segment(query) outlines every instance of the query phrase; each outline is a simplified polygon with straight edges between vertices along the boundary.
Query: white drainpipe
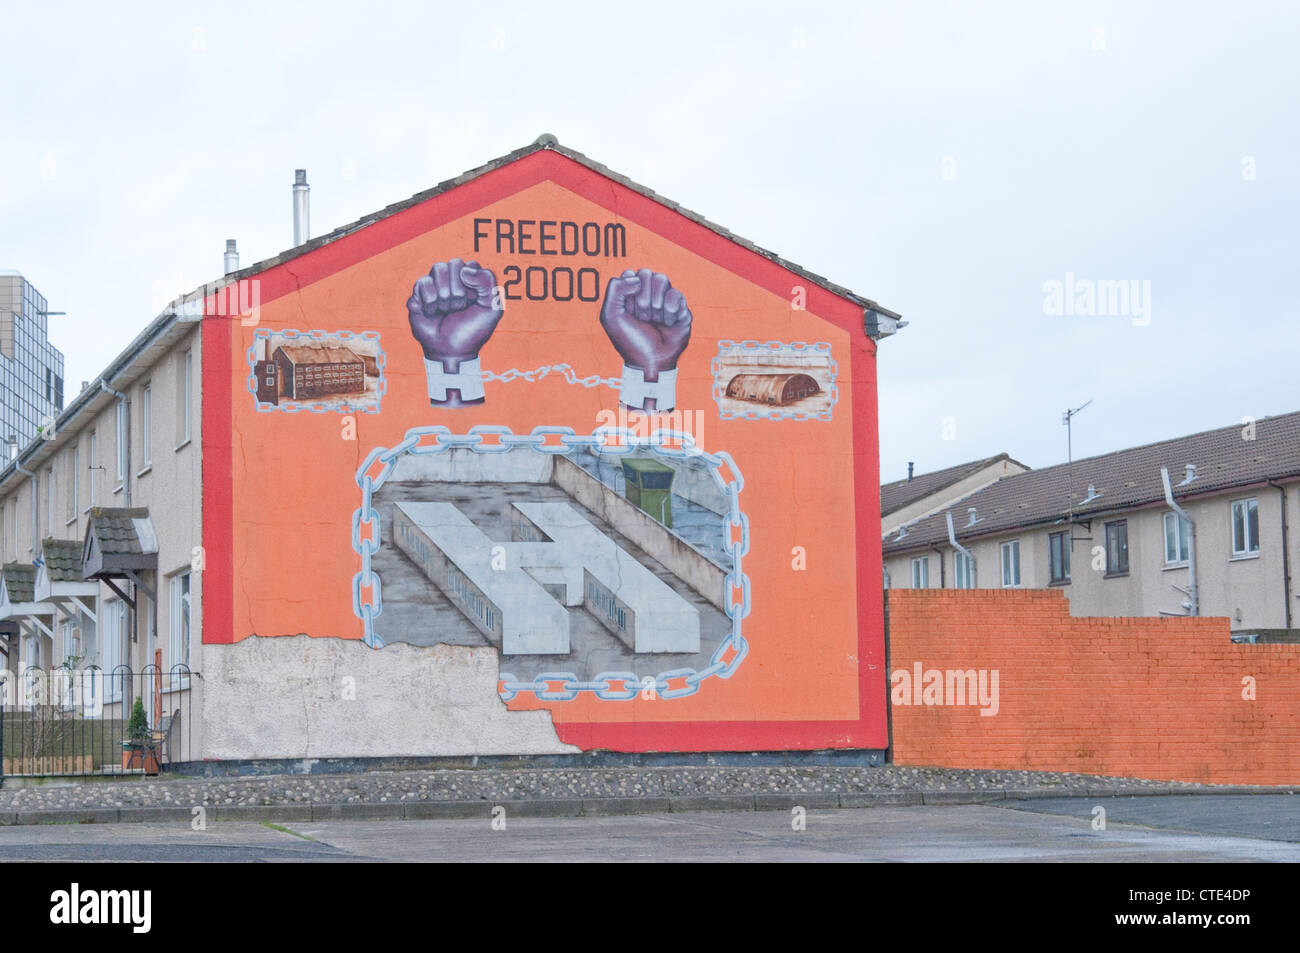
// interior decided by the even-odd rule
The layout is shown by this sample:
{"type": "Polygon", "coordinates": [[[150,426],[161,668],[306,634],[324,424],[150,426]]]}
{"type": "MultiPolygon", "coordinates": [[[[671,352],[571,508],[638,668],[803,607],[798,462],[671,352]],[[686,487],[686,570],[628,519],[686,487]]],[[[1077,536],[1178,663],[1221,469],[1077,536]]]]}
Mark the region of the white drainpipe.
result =
{"type": "Polygon", "coordinates": [[[972,553],[967,549],[957,542],[951,511],[945,513],[947,525],[949,541],[952,546],[967,557],[970,569],[969,588],[973,589],[977,587],[977,582],[975,560],[972,553]]]}
{"type": "Polygon", "coordinates": [[[1165,499],[1170,508],[1187,522],[1189,528],[1188,539],[1188,547],[1189,553],[1188,564],[1190,581],[1188,591],[1190,616],[1199,616],[1199,598],[1197,581],[1196,556],[1195,523],[1187,512],[1174,500],[1167,467],[1161,467],[1161,473],[1165,499]]]}

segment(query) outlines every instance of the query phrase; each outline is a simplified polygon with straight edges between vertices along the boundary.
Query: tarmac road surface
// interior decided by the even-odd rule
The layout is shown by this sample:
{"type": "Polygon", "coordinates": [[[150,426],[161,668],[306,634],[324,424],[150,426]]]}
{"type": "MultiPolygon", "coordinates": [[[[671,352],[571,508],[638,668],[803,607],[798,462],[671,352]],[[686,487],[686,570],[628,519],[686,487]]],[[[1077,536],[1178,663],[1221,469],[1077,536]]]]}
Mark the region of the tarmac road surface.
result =
{"type": "Polygon", "coordinates": [[[504,817],[504,829],[494,829],[489,820],[287,821],[277,825],[233,821],[210,823],[205,831],[192,831],[188,822],[0,827],[0,861],[145,862],[568,861],[678,862],[682,861],[1103,862],[1300,861],[1300,797],[1289,795],[1212,796],[1178,795],[1153,797],[1041,799],[969,805],[806,810],[803,829],[796,831],[798,816],[786,811],[700,812],[593,817],[504,817]],[[1105,807],[1105,829],[1094,829],[1096,806],[1105,807]]]}

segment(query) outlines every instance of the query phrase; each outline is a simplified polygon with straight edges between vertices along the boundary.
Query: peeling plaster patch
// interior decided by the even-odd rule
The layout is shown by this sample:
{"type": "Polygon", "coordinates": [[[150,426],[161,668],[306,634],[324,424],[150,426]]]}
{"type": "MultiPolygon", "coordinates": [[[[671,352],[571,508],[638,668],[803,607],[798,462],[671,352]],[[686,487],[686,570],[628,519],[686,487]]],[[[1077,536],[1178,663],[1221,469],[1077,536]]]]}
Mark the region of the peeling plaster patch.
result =
{"type": "Polygon", "coordinates": [[[310,758],[568,753],[581,750],[558,740],[549,710],[509,712],[498,693],[499,655],[493,648],[444,645],[423,646],[395,643],[378,652],[358,640],[296,636],[247,638],[230,645],[204,645],[204,759],[310,758]],[[355,699],[345,699],[345,678],[353,679],[355,699]]]}

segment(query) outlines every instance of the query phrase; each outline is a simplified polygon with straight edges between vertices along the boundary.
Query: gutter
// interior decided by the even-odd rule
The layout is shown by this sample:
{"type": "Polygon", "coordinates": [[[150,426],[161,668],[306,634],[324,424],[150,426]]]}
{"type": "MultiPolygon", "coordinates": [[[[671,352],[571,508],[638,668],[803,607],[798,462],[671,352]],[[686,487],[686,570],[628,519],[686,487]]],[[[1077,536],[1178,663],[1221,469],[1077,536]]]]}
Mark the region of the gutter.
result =
{"type": "Polygon", "coordinates": [[[1196,558],[1196,542],[1195,523],[1187,512],[1174,500],[1167,467],[1161,467],[1161,476],[1166,502],[1181,518],[1185,519],[1189,527],[1188,546],[1189,557],[1188,561],[1189,577],[1189,586],[1187,593],[1189,600],[1189,614],[1194,617],[1199,616],[1199,595],[1197,581],[1196,558]]]}
{"type": "Polygon", "coordinates": [[[970,577],[970,584],[968,588],[972,589],[976,588],[976,583],[977,579],[975,558],[970,551],[957,542],[952,518],[951,511],[946,511],[945,516],[947,525],[948,537],[950,544],[957,550],[967,557],[971,568],[970,577]]]}
{"type": "Polygon", "coordinates": [[[1285,626],[1288,630],[1292,627],[1291,586],[1291,578],[1289,558],[1289,552],[1287,506],[1287,497],[1286,488],[1272,479],[1268,479],[1268,485],[1279,490],[1281,497],[1281,529],[1282,551],[1282,564],[1284,595],[1285,626]]]}

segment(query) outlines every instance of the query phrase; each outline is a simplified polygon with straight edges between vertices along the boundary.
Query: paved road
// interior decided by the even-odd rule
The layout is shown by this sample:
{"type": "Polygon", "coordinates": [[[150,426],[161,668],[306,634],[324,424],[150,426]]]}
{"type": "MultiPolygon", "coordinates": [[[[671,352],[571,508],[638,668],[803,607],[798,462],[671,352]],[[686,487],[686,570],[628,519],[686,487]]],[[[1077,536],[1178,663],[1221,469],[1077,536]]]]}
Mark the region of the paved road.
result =
{"type": "Polygon", "coordinates": [[[235,861],[239,862],[464,861],[953,861],[1131,861],[1154,862],[1239,861],[1300,861],[1299,800],[1294,796],[1174,797],[1044,800],[978,805],[807,811],[805,831],[793,830],[791,814],[781,811],[658,814],[614,817],[506,818],[506,830],[493,830],[485,820],[290,822],[278,828],[256,823],[220,822],[199,833],[182,824],[63,825],[0,828],[0,861],[235,861]],[[1099,802],[1107,809],[1106,830],[1094,830],[1092,810],[1099,802]]]}

